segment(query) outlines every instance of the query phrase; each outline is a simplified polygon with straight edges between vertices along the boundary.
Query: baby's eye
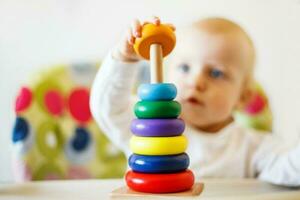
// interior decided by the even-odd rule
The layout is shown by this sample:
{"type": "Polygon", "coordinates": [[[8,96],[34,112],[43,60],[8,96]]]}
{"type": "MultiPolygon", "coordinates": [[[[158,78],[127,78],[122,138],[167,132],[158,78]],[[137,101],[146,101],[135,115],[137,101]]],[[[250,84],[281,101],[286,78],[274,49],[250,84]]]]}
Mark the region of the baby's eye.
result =
{"type": "Polygon", "coordinates": [[[217,79],[220,78],[224,77],[224,73],[220,70],[216,69],[211,69],[209,73],[210,77],[217,79]]]}
{"type": "Polygon", "coordinates": [[[181,64],[180,66],[179,64],[179,68],[178,66],[179,70],[180,70],[184,73],[188,73],[190,70],[190,66],[187,64],[181,64]]]}

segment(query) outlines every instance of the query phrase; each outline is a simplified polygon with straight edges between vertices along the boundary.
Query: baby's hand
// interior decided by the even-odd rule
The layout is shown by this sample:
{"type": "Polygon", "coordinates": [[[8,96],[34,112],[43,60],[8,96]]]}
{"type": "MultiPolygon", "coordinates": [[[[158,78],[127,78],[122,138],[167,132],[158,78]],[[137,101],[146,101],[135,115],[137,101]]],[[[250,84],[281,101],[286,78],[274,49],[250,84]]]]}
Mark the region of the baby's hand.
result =
{"type": "MultiPolygon", "coordinates": [[[[160,19],[157,17],[153,17],[151,21],[147,23],[147,21],[141,24],[139,20],[134,20],[131,25],[128,29],[126,34],[123,37],[120,42],[114,50],[113,49],[112,55],[114,59],[122,61],[133,62],[137,61],[141,59],[135,52],[133,48],[134,42],[135,44],[135,39],[138,38],[142,37],[142,26],[149,23],[152,23],[156,25],[160,25],[160,19]]],[[[175,28],[172,24],[168,24],[168,25],[171,29],[175,30],[175,28]]]]}

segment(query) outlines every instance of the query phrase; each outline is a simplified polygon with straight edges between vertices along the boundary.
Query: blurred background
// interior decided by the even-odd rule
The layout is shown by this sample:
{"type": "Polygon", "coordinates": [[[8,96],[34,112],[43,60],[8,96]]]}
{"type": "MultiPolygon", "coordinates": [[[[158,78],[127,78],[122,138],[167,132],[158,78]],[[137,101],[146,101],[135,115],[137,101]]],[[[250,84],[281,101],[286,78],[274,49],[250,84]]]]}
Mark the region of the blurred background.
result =
{"type": "Polygon", "coordinates": [[[119,39],[121,33],[129,24],[132,19],[137,18],[143,20],[155,15],[161,17],[162,21],[172,23],[179,28],[201,17],[214,16],[226,17],[240,24],[251,35],[257,50],[257,62],[256,77],[263,86],[270,99],[270,105],[274,115],[274,131],[288,141],[297,141],[300,134],[300,81],[299,77],[300,71],[300,0],[229,0],[225,1],[219,0],[128,0],[124,1],[111,0],[107,1],[97,0],[14,0],[0,0],[0,118],[1,122],[0,131],[0,181],[12,181],[11,152],[11,133],[15,118],[14,110],[15,98],[20,87],[27,77],[35,71],[60,63],[92,62],[101,60],[119,39]]]}

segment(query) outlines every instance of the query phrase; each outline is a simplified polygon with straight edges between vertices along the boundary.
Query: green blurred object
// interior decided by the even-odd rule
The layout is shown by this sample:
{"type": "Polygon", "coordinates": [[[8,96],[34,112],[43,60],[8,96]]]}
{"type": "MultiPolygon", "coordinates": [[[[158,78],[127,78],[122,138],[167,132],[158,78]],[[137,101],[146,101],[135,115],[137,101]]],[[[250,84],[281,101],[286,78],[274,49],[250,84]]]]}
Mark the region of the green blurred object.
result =
{"type": "Polygon", "coordinates": [[[239,110],[235,111],[234,116],[236,121],[243,126],[247,127],[248,128],[252,128],[266,133],[270,133],[272,131],[273,119],[267,96],[260,84],[256,83],[255,84],[253,88],[253,97],[250,101],[246,106],[239,110]]]}

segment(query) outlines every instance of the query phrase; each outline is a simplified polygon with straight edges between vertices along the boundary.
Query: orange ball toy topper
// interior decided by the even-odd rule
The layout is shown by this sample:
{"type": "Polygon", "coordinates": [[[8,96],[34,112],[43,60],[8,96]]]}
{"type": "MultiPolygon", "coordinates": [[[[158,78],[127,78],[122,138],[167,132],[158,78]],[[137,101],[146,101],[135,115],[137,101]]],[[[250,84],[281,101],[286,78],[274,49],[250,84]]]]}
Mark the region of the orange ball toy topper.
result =
{"type": "Polygon", "coordinates": [[[163,58],[169,54],[173,49],[175,47],[176,39],[174,32],[169,26],[163,24],[157,25],[148,23],[150,24],[145,24],[142,28],[142,38],[136,38],[135,45],[134,43],[134,48],[137,54],[146,59],[150,60],[151,74],[151,83],[158,83],[163,82],[162,64],[163,58]]]}

